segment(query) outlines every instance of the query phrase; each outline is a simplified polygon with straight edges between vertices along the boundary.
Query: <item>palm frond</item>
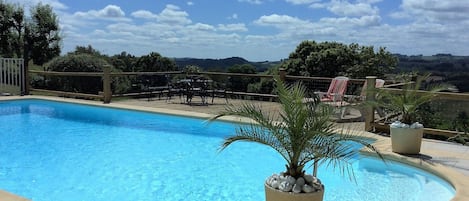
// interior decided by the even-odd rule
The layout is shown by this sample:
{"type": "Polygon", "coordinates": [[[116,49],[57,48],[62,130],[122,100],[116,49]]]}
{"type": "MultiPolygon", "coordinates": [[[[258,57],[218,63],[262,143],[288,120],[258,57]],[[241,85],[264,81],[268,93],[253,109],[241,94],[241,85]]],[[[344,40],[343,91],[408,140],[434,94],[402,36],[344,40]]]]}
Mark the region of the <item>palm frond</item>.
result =
{"type": "MultiPolygon", "coordinates": [[[[304,175],[303,167],[310,162],[319,162],[339,168],[344,173],[351,173],[347,164],[357,151],[351,148],[347,140],[357,141],[362,143],[366,146],[371,146],[365,141],[353,136],[337,134],[334,129],[334,125],[330,118],[333,109],[323,104],[316,98],[309,102],[305,103],[304,98],[306,93],[306,89],[301,83],[297,83],[290,85],[286,85],[282,82],[278,80],[276,88],[278,94],[281,110],[279,115],[281,119],[275,119],[270,115],[266,115],[260,106],[253,105],[252,103],[245,103],[237,107],[231,105],[227,107],[225,111],[208,120],[212,121],[221,117],[229,115],[234,115],[251,119],[256,122],[239,126],[236,130],[236,134],[226,138],[221,146],[220,150],[224,150],[225,148],[238,141],[254,142],[270,147],[279,153],[286,161],[286,173],[296,177],[304,175]]],[[[377,151],[374,147],[370,147],[374,150],[377,151]]]]}

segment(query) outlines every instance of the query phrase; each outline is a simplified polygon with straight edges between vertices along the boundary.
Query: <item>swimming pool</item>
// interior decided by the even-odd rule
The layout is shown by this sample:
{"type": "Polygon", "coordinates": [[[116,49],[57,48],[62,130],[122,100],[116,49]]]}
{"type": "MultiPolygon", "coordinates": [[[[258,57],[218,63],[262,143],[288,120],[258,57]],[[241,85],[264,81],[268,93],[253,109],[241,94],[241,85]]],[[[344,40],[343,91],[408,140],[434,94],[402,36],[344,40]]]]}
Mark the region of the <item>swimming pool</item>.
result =
{"type": "MultiPolygon", "coordinates": [[[[17,101],[0,101],[0,188],[36,201],[121,200],[234,200],[264,200],[263,182],[267,177],[284,169],[284,160],[267,147],[246,143],[237,143],[222,152],[217,151],[223,137],[233,132],[235,125],[230,123],[218,122],[208,125],[201,119],[98,107],[84,105],[38,100],[21,100],[17,101]]],[[[450,200],[456,192],[448,183],[433,175],[412,167],[395,163],[384,164],[380,161],[372,158],[359,157],[354,163],[356,181],[351,181],[330,170],[320,169],[319,176],[326,186],[325,201],[348,200],[352,201],[365,200],[407,201],[418,200],[450,200]]]]}

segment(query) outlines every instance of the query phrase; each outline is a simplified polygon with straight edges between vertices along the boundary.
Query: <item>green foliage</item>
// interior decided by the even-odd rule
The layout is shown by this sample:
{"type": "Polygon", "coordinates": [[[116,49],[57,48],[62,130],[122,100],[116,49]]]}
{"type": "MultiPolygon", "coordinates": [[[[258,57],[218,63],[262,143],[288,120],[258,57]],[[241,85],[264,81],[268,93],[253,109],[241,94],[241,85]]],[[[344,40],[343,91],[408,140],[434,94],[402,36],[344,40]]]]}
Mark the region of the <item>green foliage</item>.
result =
{"type": "Polygon", "coordinates": [[[363,78],[369,75],[374,75],[380,77],[389,72],[397,66],[397,59],[383,48],[379,48],[379,51],[375,54],[373,46],[366,47],[355,44],[346,45],[341,43],[333,42],[324,42],[318,43],[314,41],[302,41],[297,47],[295,51],[290,54],[288,60],[284,61],[281,67],[285,68],[290,75],[333,77],[343,75],[355,78],[363,78]]]}
{"type": "Polygon", "coordinates": [[[416,112],[416,120],[424,125],[429,128],[436,128],[448,130],[451,129],[449,126],[442,128],[446,125],[450,125],[450,120],[448,119],[442,118],[443,114],[441,113],[443,112],[440,108],[442,103],[437,101],[433,101],[421,105],[419,110],[417,111],[416,112]]]}
{"type": "Polygon", "coordinates": [[[111,57],[107,56],[108,55],[101,54],[101,52],[95,49],[90,45],[86,46],[76,46],[75,50],[72,52],[67,53],[70,54],[88,54],[96,57],[101,58],[107,61],[115,67],[115,68],[124,72],[131,72],[135,71],[135,62],[136,64],[138,58],[124,51],[111,57]]]}
{"type": "MultiPolygon", "coordinates": [[[[259,82],[259,78],[254,77],[240,76],[230,76],[228,79],[227,87],[232,90],[235,91],[239,91],[246,92],[249,84],[252,83],[259,82]]],[[[242,64],[244,65],[235,65],[227,69],[228,74],[229,73],[233,73],[252,74],[256,74],[256,70],[252,65],[246,64],[242,64]]]]}
{"type": "Polygon", "coordinates": [[[45,65],[46,69],[50,71],[67,72],[102,72],[102,66],[109,65],[105,60],[89,54],[71,54],[55,58],[45,65]]]}
{"type": "MultiPolygon", "coordinates": [[[[45,65],[46,69],[50,71],[65,72],[102,72],[102,66],[108,63],[104,60],[88,54],[71,54],[61,57],[57,57],[46,64],[45,65]]],[[[57,90],[62,90],[72,92],[90,93],[95,94],[102,90],[102,81],[100,77],[87,77],[87,81],[83,83],[83,78],[79,77],[52,77],[46,80],[48,87],[57,90]]]]}
{"type": "Polygon", "coordinates": [[[89,54],[98,57],[105,57],[105,56],[101,54],[98,50],[94,49],[91,45],[86,46],[88,47],[82,46],[77,46],[75,47],[75,51],[67,53],[70,54],[89,54]]]}
{"type": "MultiPolygon", "coordinates": [[[[57,57],[45,64],[46,69],[50,71],[65,72],[103,72],[102,66],[110,64],[106,60],[90,54],[68,54],[68,55],[57,57]]],[[[102,81],[101,77],[87,77],[84,83],[82,77],[55,76],[45,80],[47,87],[51,89],[73,92],[87,93],[96,94],[100,91],[102,91],[102,81]]],[[[114,78],[113,83],[114,91],[119,92],[127,90],[130,84],[127,79],[119,78],[114,78]]],[[[111,71],[116,72],[117,71],[114,67],[111,71]]]]}
{"type": "Polygon", "coordinates": [[[48,5],[44,5],[40,3],[30,9],[31,17],[25,17],[25,13],[23,8],[17,4],[9,4],[2,0],[0,0],[0,56],[5,57],[25,58],[26,66],[31,58],[35,64],[41,65],[59,55],[61,50],[60,46],[61,38],[59,35],[59,27],[57,15],[52,11],[52,7],[48,5]]]}
{"type": "Polygon", "coordinates": [[[453,123],[453,127],[456,131],[460,131],[467,132],[469,131],[469,116],[466,111],[463,111],[459,112],[453,123]]]}
{"type": "Polygon", "coordinates": [[[135,70],[138,72],[156,72],[173,71],[177,70],[177,67],[173,61],[166,57],[161,56],[159,53],[153,52],[148,55],[145,55],[139,58],[135,64],[136,68],[135,70]]]}
{"type": "Polygon", "coordinates": [[[22,57],[23,38],[22,34],[24,23],[24,10],[20,6],[6,3],[2,0],[0,0],[0,57],[22,57]]]}
{"type": "Polygon", "coordinates": [[[31,20],[26,24],[25,29],[25,35],[27,43],[31,58],[35,64],[41,65],[55,57],[60,55],[61,50],[60,46],[61,38],[59,34],[59,24],[57,15],[53,11],[51,5],[43,5],[41,3],[31,8],[31,20]]]}
{"type": "Polygon", "coordinates": [[[429,73],[428,75],[422,76],[417,77],[417,79],[414,83],[410,83],[412,76],[406,75],[403,76],[402,81],[404,83],[409,83],[402,87],[402,91],[398,92],[392,92],[388,90],[380,89],[377,93],[376,100],[370,103],[378,107],[383,108],[400,115],[400,121],[409,125],[415,122],[419,119],[419,114],[424,114],[419,111],[423,109],[424,104],[428,103],[434,98],[435,92],[442,91],[448,87],[445,85],[440,85],[428,86],[425,93],[419,93],[419,90],[421,90],[425,80],[429,77],[429,73]]]}
{"type": "MultiPolygon", "coordinates": [[[[250,83],[248,86],[248,92],[270,94],[274,93],[274,86],[275,84],[273,79],[269,78],[261,78],[259,82],[254,83],[250,83]]],[[[270,68],[265,72],[260,74],[277,76],[279,73],[279,67],[277,66],[275,66],[270,68]]]]}
{"type": "Polygon", "coordinates": [[[442,79],[449,84],[455,85],[459,92],[469,92],[469,56],[456,56],[449,54],[438,54],[430,56],[416,55],[409,56],[405,55],[400,55],[396,55],[399,59],[399,68],[395,68],[395,72],[411,72],[413,71],[430,73],[435,76],[437,76],[442,79]]]}
{"type": "Polygon", "coordinates": [[[463,132],[465,133],[455,135],[455,136],[448,138],[448,141],[460,143],[465,145],[469,145],[469,133],[468,135],[469,127],[469,116],[466,111],[461,111],[463,112],[458,113],[458,115],[455,119],[453,123],[453,127],[456,131],[463,132]]]}
{"type": "Polygon", "coordinates": [[[188,65],[183,68],[183,72],[187,75],[192,74],[196,74],[201,72],[201,71],[200,67],[193,65],[188,65]]]}
{"type": "MultiPolygon", "coordinates": [[[[226,137],[221,147],[222,150],[235,142],[242,141],[253,142],[268,146],[273,149],[285,159],[286,163],[286,169],[285,174],[297,178],[304,175],[306,165],[311,162],[318,165],[325,164],[340,168],[342,170],[351,170],[348,161],[358,150],[350,148],[350,143],[344,143],[344,141],[353,141],[362,144],[375,151],[377,150],[360,136],[343,133],[336,133],[334,130],[334,123],[329,119],[332,111],[330,107],[321,103],[318,99],[308,103],[304,103],[304,99],[306,90],[302,85],[297,83],[288,87],[280,81],[276,85],[279,97],[279,102],[281,106],[280,115],[280,122],[271,115],[267,114],[258,106],[249,101],[238,107],[232,105],[227,107],[226,111],[219,114],[211,119],[212,120],[229,115],[234,115],[252,119],[254,123],[239,126],[236,130],[236,134],[226,137]]],[[[313,165],[314,171],[316,173],[316,165],[313,165]]]]}
{"type": "Polygon", "coordinates": [[[138,59],[134,56],[124,51],[119,54],[110,57],[110,63],[116,68],[121,70],[125,72],[131,72],[135,71],[134,67],[137,60],[138,59]]]}

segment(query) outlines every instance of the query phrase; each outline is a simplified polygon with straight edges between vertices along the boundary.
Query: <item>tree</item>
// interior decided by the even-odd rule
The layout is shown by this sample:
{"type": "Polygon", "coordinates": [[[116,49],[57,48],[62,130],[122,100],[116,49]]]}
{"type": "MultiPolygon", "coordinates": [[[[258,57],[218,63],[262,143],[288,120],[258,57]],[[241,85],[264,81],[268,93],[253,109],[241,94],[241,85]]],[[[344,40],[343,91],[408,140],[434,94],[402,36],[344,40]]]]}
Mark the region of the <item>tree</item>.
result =
{"type": "MultiPolygon", "coordinates": [[[[95,55],[87,54],[68,54],[64,56],[57,57],[45,64],[47,70],[61,72],[103,72],[102,66],[110,64],[103,58],[95,55]]],[[[96,94],[100,91],[102,91],[102,77],[88,77],[84,83],[82,77],[53,77],[46,81],[49,88],[56,90],[96,94]]],[[[113,91],[119,93],[128,90],[130,87],[130,81],[126,78],[115,77],[113,80],[113,91]]],[[[111,67],[111,72],[120,72],[120,70],[111,67]]]]}
{"type": "Polygon", "coordinates": [[[90,45],[86,46],[77,46],[75,47],[75,51],[67,53],[70,54],[89,54],[95,56],[101,57],[104,56],[99,51],[95,49],[90,45]]]}
{"type": "Polygon", "coordinates": [[[169,71],[173,71],[177,70],[177,66],[176,65],[173,61],[168,58],[161,56],[159,53],[153,52],[148,55],[143,56],[138,59],[135,65],[136,67],[136,71],[145,72],[158,72],[169,71]]]}
{"type": "MultiPolygon", "coordinates": [[[[254,77],[240,76],[230,76],[229,79],[228,85],[227,87],[234,91],[241,91],[246,92],[247,88],[250,83],[259,82],[259,78],[254,77]]],[[[244,64],[242,65],[235,65],[231,67],[230,66],[227,70],[228,73],[233,73],[252,74],[256,74],[256,68],[249,64],[244,64]]]]}
{"type": "MultiPolygon", "coordinates": [[[[270,94],[274,93],[274,86],[275,84],[273,79],[269,78],[260,78],[260,81],[255,83],[250,83],[248,86],[248,92],[270,94]]],[[[274,76],[279,74],[279,66],[277,65],[278,66],[273,66],[267,69],[268,70],[262,73],[261,74],[274,76]]]]}
{"type": "Polygon", "coordinates": [[[288,74],[293,75],[312,76],[335,77],[339,75],[343,75],[355,78],[363,78],[368,75],[372,75],[381,76],[391,71],[397,64],[397,59],[388,52],[384,48],[380,48],[377,53],[374,52],[374,48],[371,46],[360,46],[357,44],[346,45],[338,42],[324,42],[318,43],[314,41],[303,41],[297,46],[296,50],[289,55],[289,59],[283,62],[280,66],[286,69],[288,74]]]}
{"type": "Polygon", "coordinates": [[[119,54],[117,54],[111,57],[110,60],[111,64],[118,69],[120,69],[125,72],[131,72],[135,71],[135,64],[137,60],[137,59],[135,56],[124,51],[119,54]]]}
{"type": "Polygon", "coordinates": [[[357,44],[352,44],[348,47],[357,55],[354,61],[353,65],[349,66],[346,70],[346,75],[356,78],[364,78],[367,76],[372,75],[380,77],[383,77],[385,73],[389,73],[395,69],[398,63],[398,59],[389,52],[383,47],[380,47],[378,51],[375,54],[373,46],[360,46],[357,44]]]}
{"type": "Polygon", "coordinates": [[[24,12],[22,8],[17,5],[7,4],[2,0],[0,0],[0,56],[5,57],[21,57],[22,53],[22,33],[24,24],[23,19],[24,21],[24,12]]]}
{"type": "MultiPolygon", "coordinates": [[[[55,58],[46,64],[45,63],[45,67],[50,71],[65,72],[102,72],[102,67],[108,63],[106,61],[98,57],[92,55],[86,54],[70,54],[65,56],[55,58]]],[[[88,77],[85,83],[82,77],[51,77],[50,80],[46,80],[49,88],[56,90],[60,90],[72,92],[91,93],[96,94],[100,91],[102,91],[102,81],[100,77],[88,77]]]]}
{"type": "Polygon", "coordinates": [[[24,57],[26,66],[30,59],[33,59],[34,63],[41,65],[60,54],[60,44],[61,38],[59,35],[59,28],[57,15],[52,11],[52,7],[48,5],[43,5],[40,3],[31,8],[31,17],[26,20],[23,7],[16,5],[6,3],[2,0],[0,0],[0,56],[7,57],[24,57]]]}
{"type": "Polygon", "coordinates": [[[4,57],[12,57],[8,55],[11,53],[10,47],[11,48],[9,37],[10,35],[11,20],[12,10],[11,5],[6,4],[2,1],[0,1],[0,55],[4,57]]]}
{"type": "Polygon", "coordinates": [[[25,35],[26,39],[25,48],[25,54],[28,62],[30,56],[34,63],[38,65],[41,65],[55,57],[60,55],[61,50],[60,46],[61,38],[59,35],[59,27],[57,15],[52,11],[52,7],[49,5],[42,5],[40,2],[39,4],[31,8],[31,17],[30,21],[26,24],[25,29],[25,35]]]}

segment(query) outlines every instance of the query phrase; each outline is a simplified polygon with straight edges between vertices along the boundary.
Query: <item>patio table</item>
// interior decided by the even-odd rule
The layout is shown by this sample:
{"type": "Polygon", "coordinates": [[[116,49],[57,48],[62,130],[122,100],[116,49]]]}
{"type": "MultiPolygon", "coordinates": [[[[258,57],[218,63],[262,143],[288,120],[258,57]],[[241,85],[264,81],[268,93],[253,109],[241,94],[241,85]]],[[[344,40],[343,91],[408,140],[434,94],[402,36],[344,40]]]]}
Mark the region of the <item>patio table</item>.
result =
{"type": "Polygon", "coordinates": [[[181,87],[182,84],[182,93],[185,97],[185,103],[190,105],[194,96],[200,96],[202,105],[204,105],[208,104],[207,99],[210,95],[210,87],[213,80],[207,79],[182,79],[177,81],[181,87]]]}

